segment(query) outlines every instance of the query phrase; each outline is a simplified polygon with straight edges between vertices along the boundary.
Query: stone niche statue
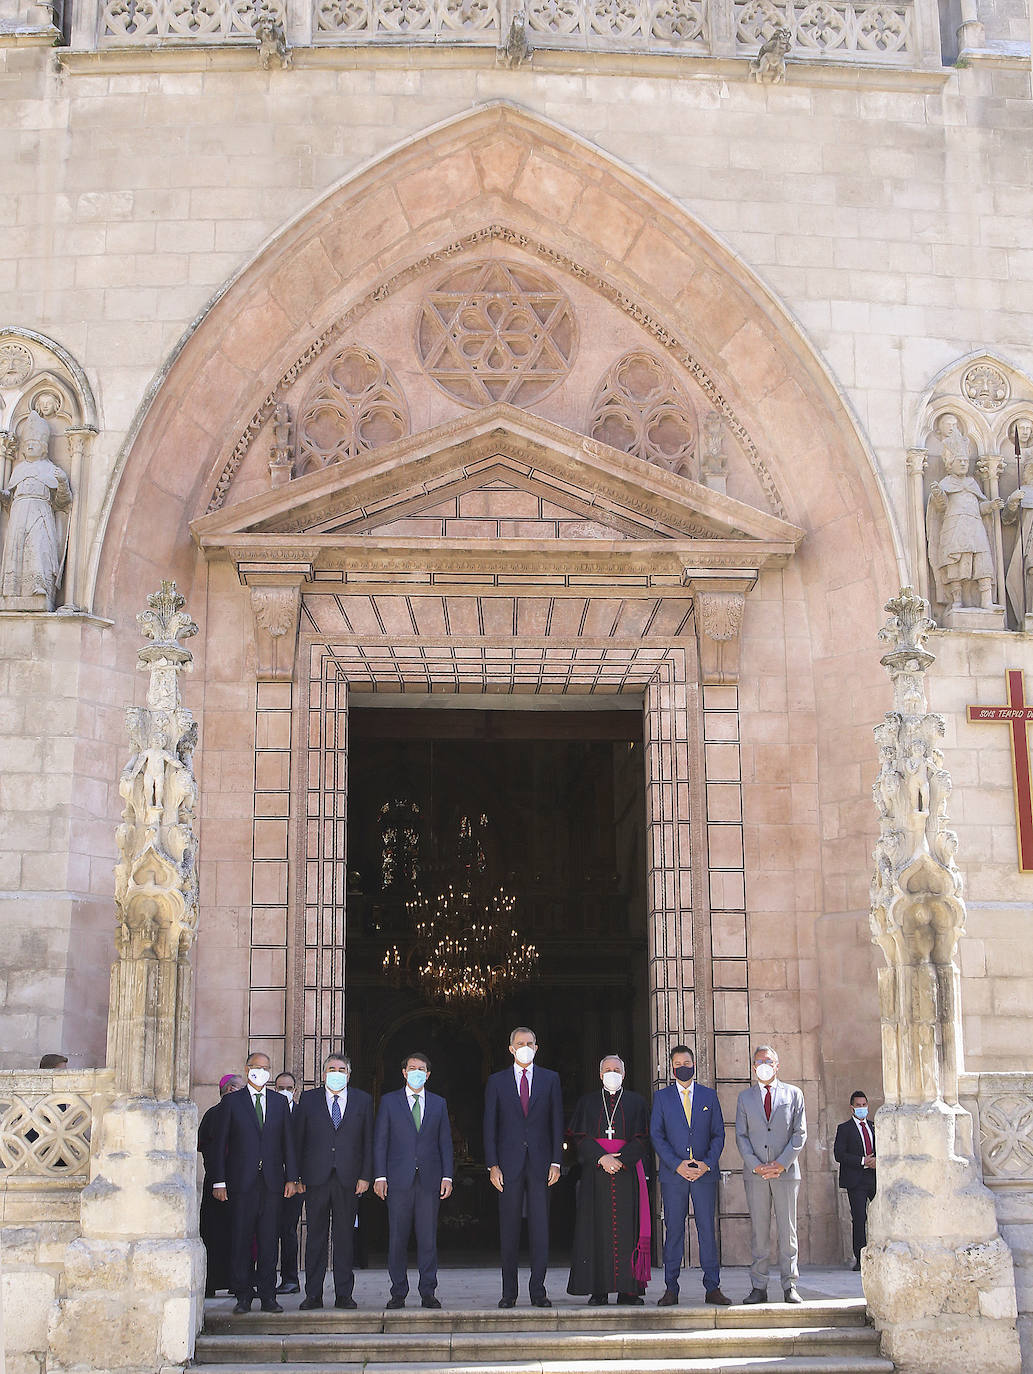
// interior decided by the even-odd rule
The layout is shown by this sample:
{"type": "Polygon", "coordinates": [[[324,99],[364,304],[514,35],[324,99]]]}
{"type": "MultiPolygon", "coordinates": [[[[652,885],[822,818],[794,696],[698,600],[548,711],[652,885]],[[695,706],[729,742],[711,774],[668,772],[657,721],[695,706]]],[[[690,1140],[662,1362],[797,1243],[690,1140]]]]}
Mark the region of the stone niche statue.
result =
{"type": "Polygon", "coordinates": [[[1011,432],[1019,464],[1020,485],[1008,498],[1002,512],[1002,522],[1016,525],[1016,536],[1006,573],[1006,587],[1008,600],[1018,628],[1030,631],[1033,627],[1033,419],[1021,416],[1013,425],[1011,432]]]}
{"type": "Polygon", "coordinates": [[[17,455],[7,482],[0,494],[0,501],[9,514],[0,557],[0,609],[54,611],[63,570],[67,536],[67,520],[58,518],[71,510],[72,494],[66,474],[50,458],[51,428],[47,418],[32,409],[21,426],[17,455]]]}
{"type": "Polygon", "coordinates": [[[994,610],[994,561],[990,538],[984,521],[1004,504],[999,500],[989,500],[971,473],[968,441],[956,416],[948,413],[939,417],[935,427],[942,444],[943,477],[931,486],[927,511],[927,525],[929,557],[933,570],[938,601],[950,611],[973,605],[985,610],[994,610]]]}

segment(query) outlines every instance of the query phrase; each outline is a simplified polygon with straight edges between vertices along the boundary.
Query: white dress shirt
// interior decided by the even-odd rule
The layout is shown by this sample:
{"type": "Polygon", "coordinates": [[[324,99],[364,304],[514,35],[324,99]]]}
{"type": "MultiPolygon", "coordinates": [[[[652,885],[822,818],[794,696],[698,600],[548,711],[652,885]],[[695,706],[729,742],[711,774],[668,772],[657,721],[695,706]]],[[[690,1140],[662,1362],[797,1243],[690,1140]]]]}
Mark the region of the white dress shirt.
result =
{"type": "MultiPolygon", "coordinates": [[[[346,1086],[340,1093],[336,1094],[336,1098],[340,1106],[341,1113],[343,1118],[346,1107],[348,1090],[346,1086]]],[[[325,1093],[328,1113],[332,1116],[332,1106],[335,1096],[327,1087],[325,1093]]]]}

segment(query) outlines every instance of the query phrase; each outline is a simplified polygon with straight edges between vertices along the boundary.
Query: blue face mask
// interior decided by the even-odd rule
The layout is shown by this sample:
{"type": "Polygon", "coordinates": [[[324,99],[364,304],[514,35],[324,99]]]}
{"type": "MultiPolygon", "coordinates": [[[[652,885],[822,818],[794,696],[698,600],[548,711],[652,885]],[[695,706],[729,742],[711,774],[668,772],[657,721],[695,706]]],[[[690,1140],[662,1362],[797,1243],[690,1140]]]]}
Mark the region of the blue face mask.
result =
{"type": "Polygon", "coordinates": [[[410,1089],[416,1094],[423,1089],[427,1079],[427,1073],[423,1070],[411,1070],[406,1073],[406,1081],[410,1089]]]}
{"type": "Polygon", "coordinates": [[[338,1093],[343,1091],[347,1087],[349,1075],[345,1071],[336,1070],[330,1071],[326,1074],[326,1085],[329,1090],[334,1093],[338,1093]]]}
{"type": "Polygon", "coordinates": [[[866,1104],[865,1106],[855,1106],[853,1109],[854,1114],[857,1119],[862,1121],[866,1119],[868,1115],[868,1108],[866,1104]]]}

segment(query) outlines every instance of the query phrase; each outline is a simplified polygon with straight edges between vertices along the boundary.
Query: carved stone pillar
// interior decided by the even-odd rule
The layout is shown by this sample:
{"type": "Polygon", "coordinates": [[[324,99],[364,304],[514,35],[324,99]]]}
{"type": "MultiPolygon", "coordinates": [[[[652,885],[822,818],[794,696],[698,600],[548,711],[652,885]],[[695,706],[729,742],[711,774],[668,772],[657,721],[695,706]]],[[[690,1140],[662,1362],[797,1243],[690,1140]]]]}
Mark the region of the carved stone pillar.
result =
{"type": "Polygon", "coordinates": [[[977,0],[961,0],[960,6],[962,22],[957,31],[957,40],[959,56],[963,56],[966,52],[986,48],[985,27],[979,18],[977,0]]]}
{"type": "Polygon", "coordinates": [[[879,636],[890,648],[882,659],[894,686],[894,708],[875,730],[881,766],[873,791],[880,823],[870,918],[873,936],[888,964],[879,972],[885,1103],[876,1116],[879,1188],[869,1212],[869,1242],[862,1255],[863,1282],[871,1316],[882,1334],[882,1350],[901,1374],[972,1374],[1016,1374],[1020,1367],[1012,1255],[998,1233],[993,1197],[983,1185],[973,1147],[971,1116],[958,1105],[958,1077],[963,1060],[956,949],[966,921],[961,874],[956,864],[957,837],[947,826],[947,808],[952,785],[940,748],[946,722],[926,709],[925,674],[935,657],[923,647],[932,625],[927,601],[908,587],[886,605],[891,617],[879,636]]]}
{"type": "Polygon", "coordinates": [[[191,655],[178,641],[198,632],[173,582],[164,582],[137,620],[151,642],[138,652],[140,669],[151,674],[146,706],[128,708],[126,718],[134,752],[119,781],[125,810],[115,836],[120,859],[115,871],[118,958],[112,970],[108,1052],[118,1096],[104,1114],[91,1142],[91,1181],[81,1195],[81,1235],[65,1252],[66,1289],[50,1318],[50,1369],[91,1368],[142,1374],[189,1360],[203,1312],[204,1254],[197,1232],[196,1171],[197,1110],[188,1098],[190,1066],[191,954],[198,918],[194,817],[198,795],[191,762],[198,727],[180,699],[179,674],[191,668],[191,655]]]}
{"type": "Polygon", "coordinates": [[[928,455],[927,450],[922,448],[907,449],[906,458],[907,482],[907,514],[909,546],[908,551],[912,575],[920,594],[928,600],[930,594],[923,478],[927,467],[928,455]]]}
{"type": "MultiPolygon", "coordinates": [[[[993,532],[992,542],[995,568],[995,600],[1003,607],[1006,601],[1004,551],[1001,512],[999,508],[993,512],[991,523],[993,532]]],[[[979,456],[976,463],[976,470],[982,480],[988,497],[995,502],[1000,500],[999,482],[1004,468],[1004,461],[999,455],[991,453],[979,456]]]]}
{"type": "Polygon", "coordinates": [[[64,605],[69,609],[82,607],[86,604],[87,558],[87,526],[90,449],[97,430],[89,426],[67,429],[66,436],[68,445],[69,479],[75,500],[70,519],[69,533],[64,575],[64,605]]]}

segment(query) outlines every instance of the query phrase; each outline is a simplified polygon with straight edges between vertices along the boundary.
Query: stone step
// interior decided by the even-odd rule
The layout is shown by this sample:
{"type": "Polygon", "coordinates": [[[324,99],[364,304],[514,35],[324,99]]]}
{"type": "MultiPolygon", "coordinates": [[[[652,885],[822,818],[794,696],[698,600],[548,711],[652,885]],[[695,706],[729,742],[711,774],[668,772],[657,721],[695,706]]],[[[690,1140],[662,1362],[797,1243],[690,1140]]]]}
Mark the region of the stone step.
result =
{"type": "Polygon", "coordinates": [[[635,1366],[668,1370],[671,1361],[765,1359],[779,1369],[784,1358],[840,1357],[855,1360],[877,1356],[877,1335],[869,1328],[807,1326],[708,1329],[583,1331],[564,1330],[341,1333],[297,1330],[282,1334],[203,1333],[197,1342],[196,1364],[318,1364],[357,1368],[406,1367],[485,1370],[567,1367],[595,1371],[635,1366]]]}
{"type": "Polygon", "coordinates": [[[285,1334],[294,1332],[347,1333],[483,1332],[649,1330],[669,1331],[790,1327],[865,1327],[866,1305],[863,1297],[808,1301],[802,1306],[774,1303],[724,1308],[691,1303],[678,1308],[609,1306],[601,1308],[565,1305],[546,1309],[518,1308],[507,1310],[470,1308],[427,1311],[416,1305],[396,1312],[378,1308],[343,1311],[331,1307],[302,1313],[295,1308],[280,1314],[261,1313],[257,1308],[247,1315],[234,1315],[229,1304],[207,1307],[204,1330],[210,1334],[285,1334]]]}
{"type": "MultiPolygon", "coordinates": [[[[892,1362],[877,1355],[850,1354],[826,1356],[735,1357],[672,1359],[638,1361],[626,1360],[585,1363],[570,1360],[542,1362],[524,1359],[515,1364],[492,1363],[472,1365],[417,1363],[398,1364],[382,1363],[352,1364],[337,1362],[289,1362],[276,1365],[279,1374],[894,1374],[892,1362]]],[[[249,1361],[244,1363],[219,1363],[219,1374],[253,1374],[257,1366],[249,1361]]]]}

